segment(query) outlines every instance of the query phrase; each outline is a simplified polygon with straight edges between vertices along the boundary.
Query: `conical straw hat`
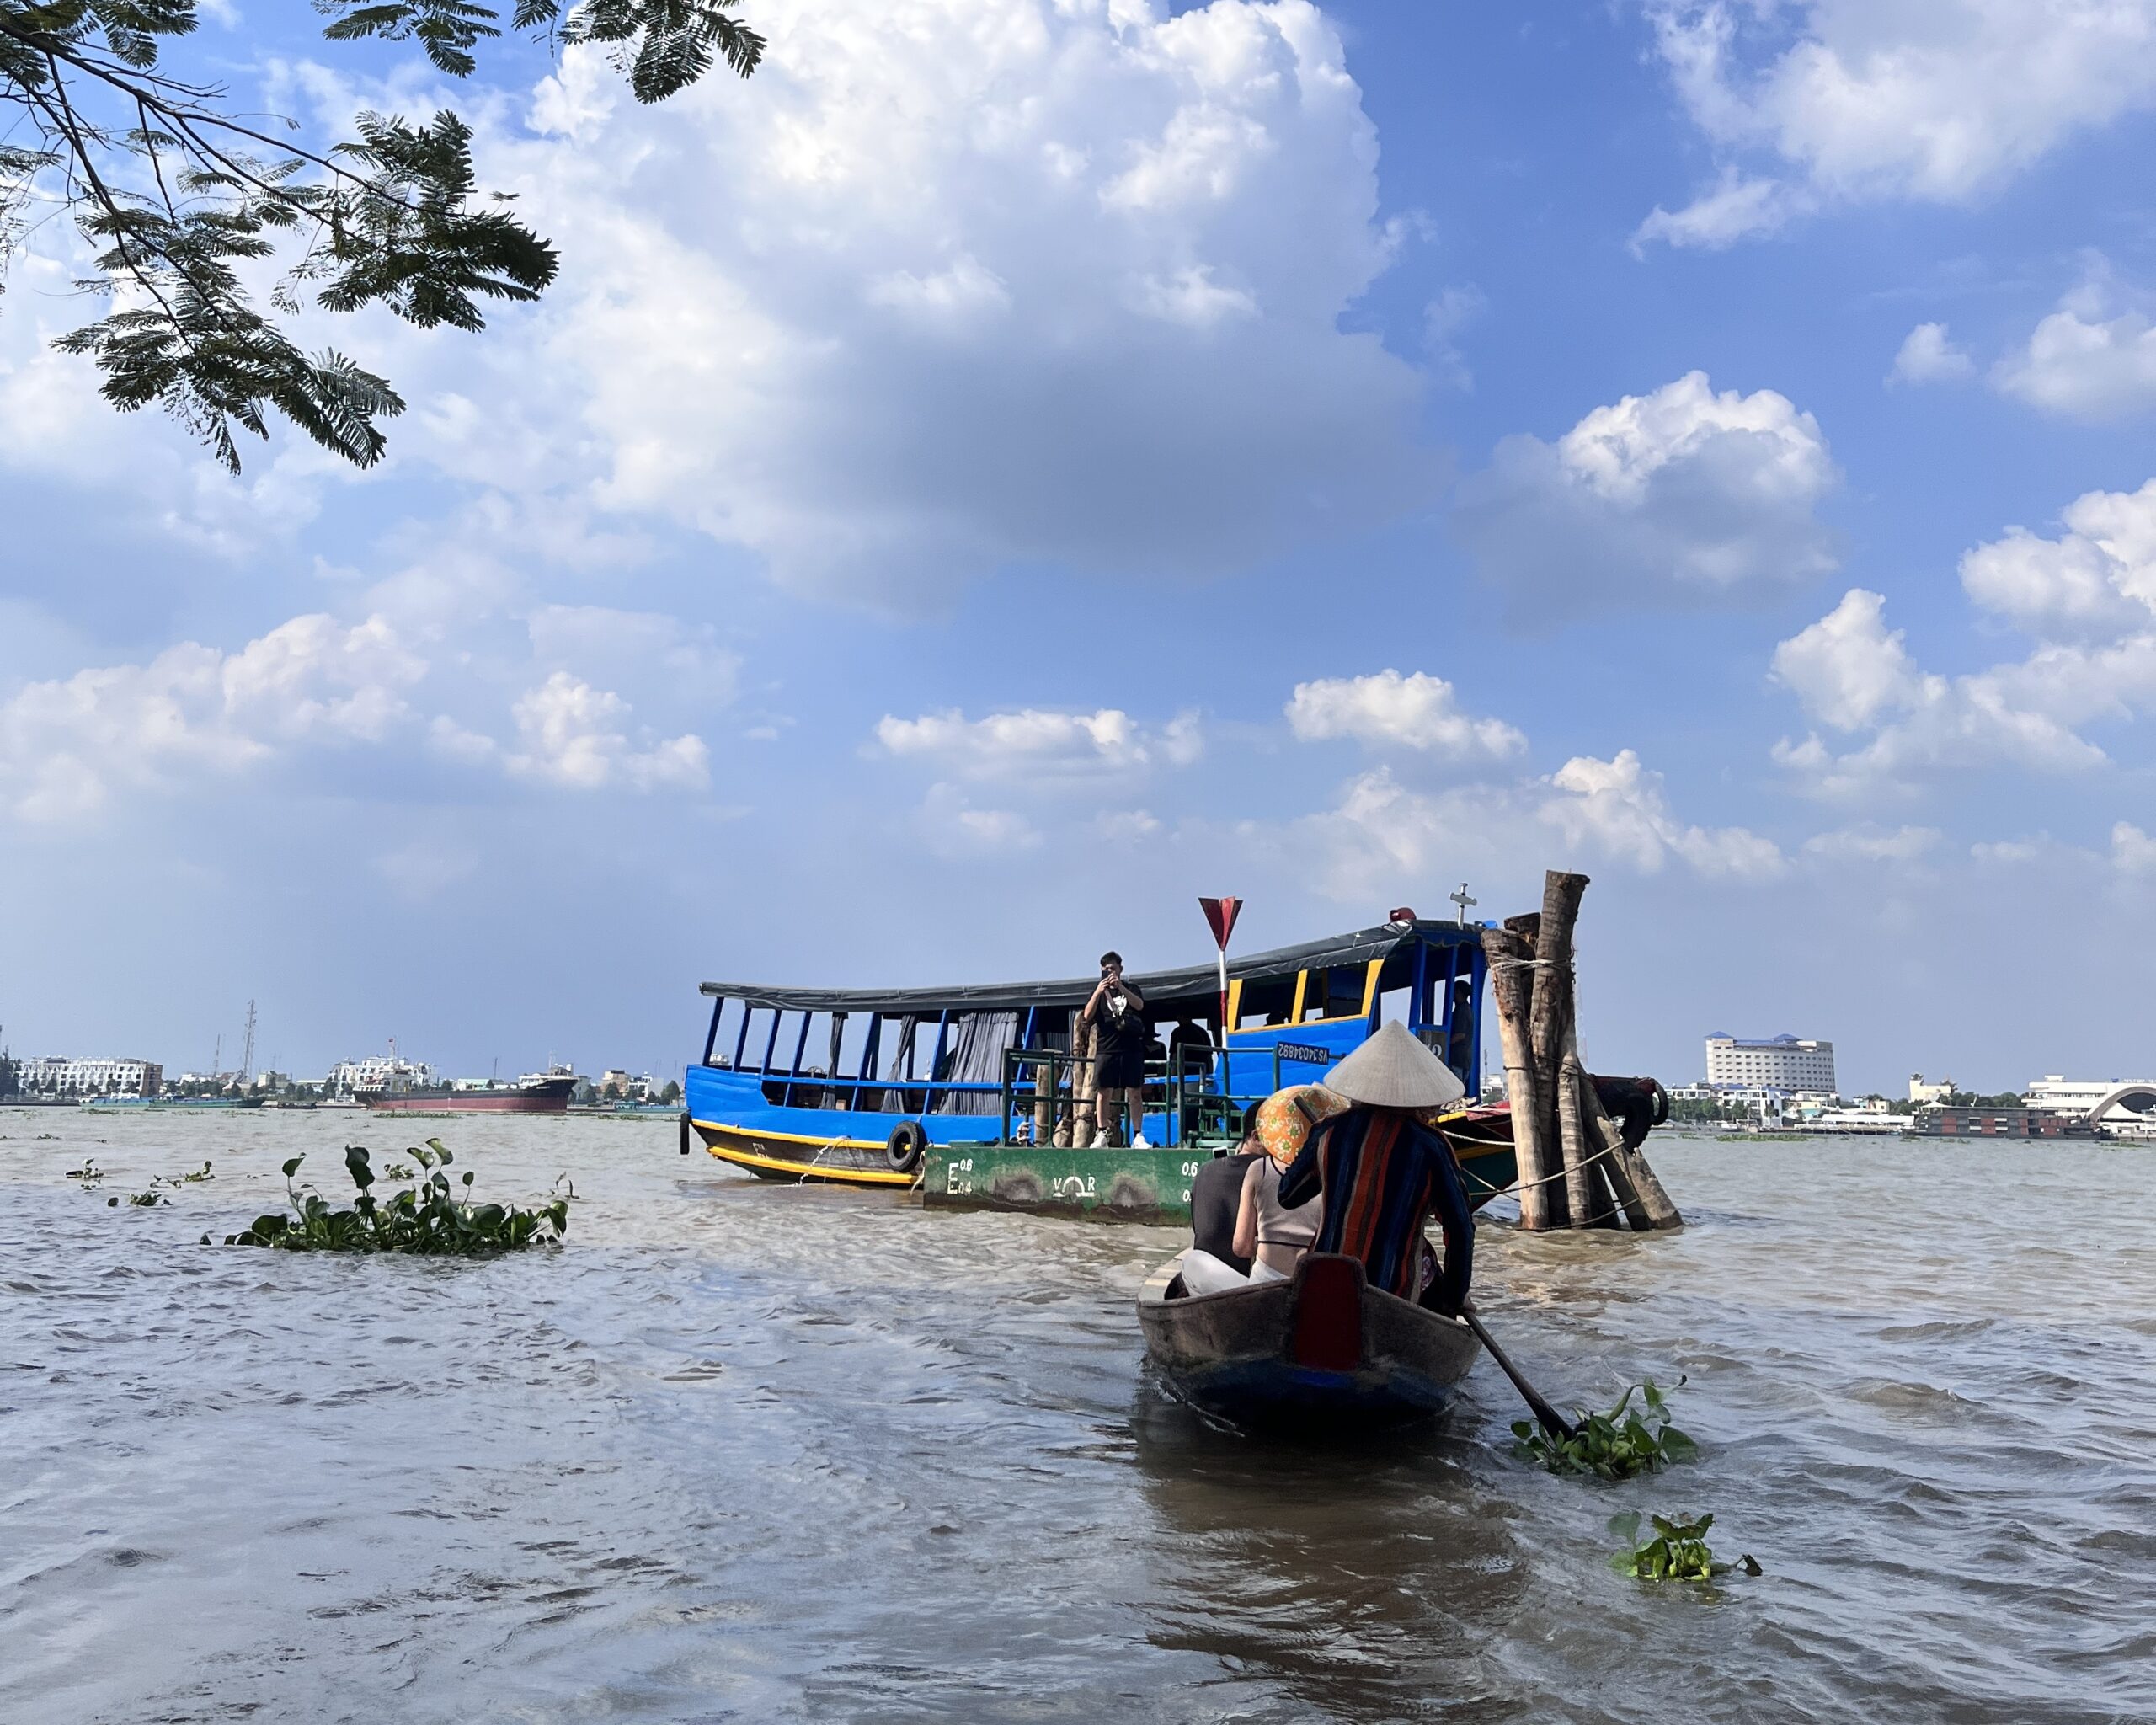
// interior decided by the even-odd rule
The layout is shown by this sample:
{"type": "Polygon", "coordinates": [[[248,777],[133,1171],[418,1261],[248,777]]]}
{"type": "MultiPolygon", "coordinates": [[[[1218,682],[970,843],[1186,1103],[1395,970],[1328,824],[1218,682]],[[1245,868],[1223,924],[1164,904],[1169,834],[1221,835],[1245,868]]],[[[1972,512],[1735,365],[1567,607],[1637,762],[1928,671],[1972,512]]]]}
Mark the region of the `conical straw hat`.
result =
{"type": "Polygon", "coordinates": [[[1464,1084],[1436,1055],[1398,1022],[1393,1020],[1331,1069],[1322,1081],[1326,1087],[1352,1102],[1368,1105],[1409,1108],[1438,1106],[1454,1102],[1465,1094],[1464,1084]]]}

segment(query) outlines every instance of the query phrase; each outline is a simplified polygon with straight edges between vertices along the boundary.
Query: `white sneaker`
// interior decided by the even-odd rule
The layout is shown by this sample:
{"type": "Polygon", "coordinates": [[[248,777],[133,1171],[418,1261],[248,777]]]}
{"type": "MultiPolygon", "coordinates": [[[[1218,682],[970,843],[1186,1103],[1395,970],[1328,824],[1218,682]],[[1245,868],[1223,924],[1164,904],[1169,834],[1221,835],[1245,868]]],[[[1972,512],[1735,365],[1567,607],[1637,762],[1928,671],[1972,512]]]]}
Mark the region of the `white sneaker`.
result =
{"type": "Polygon", "coordinates": [[[1096,1150],[1112,1148],[1108,1135],[1104,1131],[1097,1132],[1090,1147],[1096,1150]]]}
{"type": "Polygon", "coordinates": [[[1129,1147],[1142,1150],[1153,1147],[1141,1133],[1133,1137],[1129,1147]]]}

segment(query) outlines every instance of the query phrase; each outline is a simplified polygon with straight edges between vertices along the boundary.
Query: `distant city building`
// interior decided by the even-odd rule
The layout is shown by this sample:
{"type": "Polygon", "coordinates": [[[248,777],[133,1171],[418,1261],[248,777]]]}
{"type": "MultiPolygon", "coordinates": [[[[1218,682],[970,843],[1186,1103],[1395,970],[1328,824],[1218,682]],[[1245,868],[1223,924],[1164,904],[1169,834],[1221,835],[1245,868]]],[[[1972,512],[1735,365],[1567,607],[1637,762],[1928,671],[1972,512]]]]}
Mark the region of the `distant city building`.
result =
{"type": "Polygon", "coordinates": [[[657,1096],[660,1086],[651,1074],[632,1074],[625,1069],[607,1069],[594,1084],[595,1093],[601,1098],[633,1102],[650,1101],[657,1096]]]}
{"type": "Polygon", "coordinates": [[[1783,1035],[1761,1040],[1748,1040],[1717,1033],[1706,1038],[1706,1082],[1716,1088],[1762,1088],[1793,1093],[1812,1092],[1831,1097],[1838,1093],[1833,1043],[1783,1035]]]}
{"type": "Polygon", "coordinates": [[[2083,1120],[2063,1113],[2028,1108],[2006,1108],[1945,1106],[1927,1108],[1916,1115],[1908,1130],[1913,1135],[1952,1137],[2061,1138],[2095,1136],[2095,1130],[2083,1120]]]}
{"type": "Polygon", "coordinates": [[[425,1062],[414,1063],[396,1055],[339,1062],[333,1067],[325,1081],[326,1093],[333,1097],[349,1098],[356,1089],[379,1089],[393,1079],[404,1085],[427,1086],[436,1082],[434,1069],[425,1062]]]}
{"type": "Polygon", "coordinates": [[[2028,1108],[2055,1114],[2084,1116],[2111,1098],[2111,1103],[2101,1117],[2101,1124],[2114,1126],[2137,1122],[2156,1108],[2156,1080],[2073,1081],[2059,1075],[2047,1075],[2030,1086],[2021,1099],[2028,1108]]]}
{"type": "Polygon", "coordinates": [[[1956,1086],[1951,1077],[1934,1082],[1927,1081],[1920,1072],[1911,1076],[1908,1090],[1908,1101],[1922,1105],[1936,1105],[1945,1103],[1955,1092],[1956,1086]]]}
{"type": "Polygon", "coordinates": [[[26,1058],[19,1062],[19,1084],[26,1093],[49,1095],[157,1095],[163,1083],[163,1070],[160,1064],[137,1059],[79,1059],[69,1057],[26,1058]]]}

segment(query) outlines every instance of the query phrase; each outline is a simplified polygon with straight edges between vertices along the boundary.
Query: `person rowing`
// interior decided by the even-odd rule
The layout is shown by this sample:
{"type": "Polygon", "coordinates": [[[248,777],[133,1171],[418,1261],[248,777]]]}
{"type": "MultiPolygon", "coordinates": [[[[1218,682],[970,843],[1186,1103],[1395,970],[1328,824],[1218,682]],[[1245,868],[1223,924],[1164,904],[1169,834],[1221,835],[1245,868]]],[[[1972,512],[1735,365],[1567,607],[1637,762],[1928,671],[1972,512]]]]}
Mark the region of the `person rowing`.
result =
{"type": "Polygon", "coordinates": [[[1279,1181],[1278,1202],[1283,1211],[1294,1211],[1321,1197],[1322,1214],[1309,1250],[1355,1257],[1363,1263],[1369,1285],[1412,1301],[1422,1295],[1425,1218],[1435,1213],[1444,1236],[1442,1268],[1425,1304],[1454,1316],[1466,1307],[1473,1254],[1473,1216],[1454,1159],[1444,1136],[1417,1117],[1418,1112],[1456,1103],[1465,1092],[1458,1076],[1396,1021],[1387,1024],[1327,1072],[1323,1086],[1351,1104],[1346,1110],[1319,1123],[1279,1181]]]}

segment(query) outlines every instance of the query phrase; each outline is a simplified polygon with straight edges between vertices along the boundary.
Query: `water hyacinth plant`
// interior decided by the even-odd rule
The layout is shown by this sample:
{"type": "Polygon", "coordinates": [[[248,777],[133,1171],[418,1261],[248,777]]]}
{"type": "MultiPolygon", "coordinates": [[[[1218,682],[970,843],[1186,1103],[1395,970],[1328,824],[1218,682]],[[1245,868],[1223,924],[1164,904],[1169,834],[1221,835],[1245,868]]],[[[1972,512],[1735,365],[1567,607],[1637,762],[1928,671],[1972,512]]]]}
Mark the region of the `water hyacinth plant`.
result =
{"type": "MultiPolygon", "coordinates": [[[[159,1187],[171,1188],[214,1180],[211,1162],[206,1160],[199,1171],[176,1175],[153,1177],[147,1189],[131,1196],[126,1202],[133,1207],[151,1207],[172,1202],[169,1192],[160,1192],[159,1187]]],[[[69,1177],[79,1178],[83,1189],[88,1190],[102,1180],[103,1175],[93,1162],[87,1162],[83,1170],[69,1171],[69,1177]]],[[[116,1196],[108,1199],[108,1207],[118,1207],[120,1199],[116,1196]]]]}
{"type": "Polygon", "coordinates": [[[297,1251],[330,1251],[473,1257],[562,1242],[565,1236],[573,1188],[534,1208],[472,1202],[474,1173],[465,1170],[456,1190],[448,1171],[455,1158],[438,1138],[404,1151],[424,1172],[417,1183],[379,1196],[373,1189],[377,1178],[366,1146],[347,1146],[344,1162],[357,1191],[350,1209],[337,1209],[313,1188],[292,1183],[304,1156],[294,1156],[283,1164],[291,1211],[259,1215],[244,1231],[227,1236],[226,1243],[297,1251]]]}
{"type": "Polygon", "coordinates": [[[1668,1398],[1651,1380],[1627,1388],[1616,1404],[1605,1413],[1580,1410],[1572,1439],[1556,1439],[1527,1419],[1513,1423],[1516,1453],[1559,1474],[1588,1474],[1612,1482],[1657,1471],[1672,1463],[1695,1458],[1697,1444],[1668,1421],[1668,1398]]]}
{"type": "Polygon", "coordinates": [[[1611,1557],[1612,1565],[1620,1573],[1643,1580],[1674,1580],[1703,1583],[1739,1568],[1748,1576],[1760,1576],[1763,1568],[1748,1552],[1735,1564],[1716,1560],[1705,1538],[1715,1519],[1711,1513],[1689,1521],[1651,1515],[1653,1537],[1643,1541],[1640,1539],[1641,1514],[1636,1511],[1610,1518],[1608,1530],[1624,1541],[1625,1548],[1611,1557]]]}

